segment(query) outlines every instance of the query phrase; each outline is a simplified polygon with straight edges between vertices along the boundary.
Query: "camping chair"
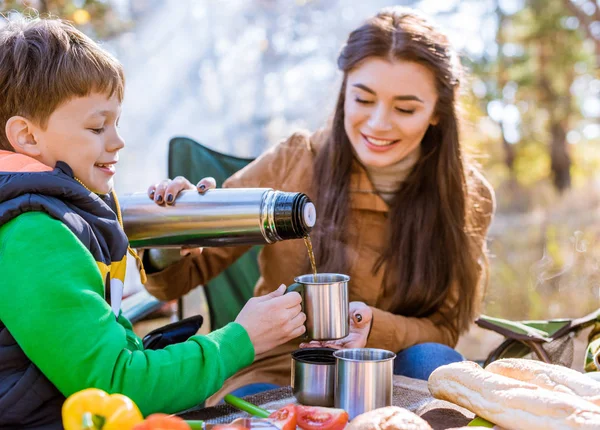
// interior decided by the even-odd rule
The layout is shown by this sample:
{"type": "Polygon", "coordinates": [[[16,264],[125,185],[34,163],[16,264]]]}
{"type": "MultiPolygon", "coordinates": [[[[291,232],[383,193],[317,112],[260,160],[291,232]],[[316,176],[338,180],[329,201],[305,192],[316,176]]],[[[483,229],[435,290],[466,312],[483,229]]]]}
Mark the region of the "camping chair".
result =
{"type": "MultiPolygon", "coordinates": [[[[255,285],[260,275],[257,259],[260,246],[254,246],[227,269],[203,287],[208,305],[212,331],[218,329],[235,320],[236,316],[245,304],[253,295],[255,285]]],[[[251,162],[252,158],[240,158],[223,154],[205,147],[189,138],[183,137],[174,137],[169,141],[168,158],[168,175],[171,179],[177,176],[183,176],[194,184],[204,177],[214,177],[218,186],[222,186],[224,180],[251,162]]],[[[179,307],[180,315],[183,309],[183,299],[180,299],[179,307]]]]}
{"type": "Polygon", "coordinates": [[[550,363],[571,367],[573,360],[573,339],[580,331],[593,325],[600,327],[600,309],[578,319],[558,319],[543,321],[511,321],[482,315],[476,322],[478,326],[498,333],[506,338],[499,346],[489,353],[485,361],[484,366],[496,360],[503,358],[531,358],[550,363]]]}

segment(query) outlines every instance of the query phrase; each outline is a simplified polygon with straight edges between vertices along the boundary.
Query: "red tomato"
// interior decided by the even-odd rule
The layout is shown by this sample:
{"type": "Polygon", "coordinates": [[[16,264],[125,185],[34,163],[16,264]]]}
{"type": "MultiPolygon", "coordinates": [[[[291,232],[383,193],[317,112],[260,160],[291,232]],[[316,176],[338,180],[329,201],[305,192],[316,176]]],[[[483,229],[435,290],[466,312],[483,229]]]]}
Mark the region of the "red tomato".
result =
{"type": "Polygon", "coordinates": [[[297,421],[297,425],[304,430],[343,430],[348,421],[348,416],[347,412],[341,409],[296,405],[297,421]]]}
{"type": "Polygon", "coordinates": [[[219,424],[221,425],[216,425],[211,429],[214,430],[249,430],[248,428],[240,425],[232,424],[219,424]]]}
{"type": "Polygon", "coordinates": [[[297,420],[296,409],[294,405],[290,404],[274,412],[269,416],[269,420],[281,430],[296,430],[297,420]]]}
{"type": "Polygon", "coordinates": [[[156,413],[149,416],[141,423],[134,426],[133,430],[190,430],[189,425],[181,418],[176,416],[172,416],[165,414],[160,413],[156,413]]]}

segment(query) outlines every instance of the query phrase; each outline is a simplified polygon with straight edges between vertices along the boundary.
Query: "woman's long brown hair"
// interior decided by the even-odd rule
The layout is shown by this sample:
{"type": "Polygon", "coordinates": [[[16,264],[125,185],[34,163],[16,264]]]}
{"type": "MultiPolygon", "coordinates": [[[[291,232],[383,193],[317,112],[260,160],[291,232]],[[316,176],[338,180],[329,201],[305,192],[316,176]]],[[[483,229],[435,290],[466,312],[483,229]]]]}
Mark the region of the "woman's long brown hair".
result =
{"type": "Polygon", "coordinates": [[[439,121],[429,127],[421,143],[421,158],[392,201],[388,218],[388,235],[390,239],[373,271],[383,270],[386,295],[391,296],[393,312],[404,316],[425,317],[438,310],[447,297],[454,282],[458,290],[458,299],[451,316],[457,322],[460,331],[465,330],[474,318],[481,269],[479,260],[486,264],[487,260],[482,252],[482,239],[473,226],[472,214],[476,190],[470,185],[472,168],[461,153],[456,106],[456,99],[459,80],[459,63],[450,48],[447,38],[420,15],[402,8],[392,8],[384,10],[351,33],[338,59],[338,66],[344,76],[327,142],[316,157],[314,181],[319,220],[312,234],[319,271],[345,273],[348,268],[345,242],[349,227],[347,223],[350,206],[350,179],[354,155],[344,127],[344,107],[347,73],[368,58],[413,61],[425,66],[435,74],[438,100],[434,113],[439,121]]]}

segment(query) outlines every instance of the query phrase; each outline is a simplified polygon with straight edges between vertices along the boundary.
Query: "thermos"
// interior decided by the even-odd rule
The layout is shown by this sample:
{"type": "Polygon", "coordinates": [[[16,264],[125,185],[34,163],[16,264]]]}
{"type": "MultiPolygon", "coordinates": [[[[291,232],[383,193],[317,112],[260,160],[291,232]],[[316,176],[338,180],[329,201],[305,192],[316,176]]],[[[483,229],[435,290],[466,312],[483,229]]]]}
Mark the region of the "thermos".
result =
{"type": "Polygon", "coordinates": [[[124,229],[133,248],[142,248],[180,247],[184,246],[211,247],[241,245],[270,244],[281,240],[302,238],[310,232],[316,221],[316,210],[310,199],[304,193],[283,192],[265,188],[226,188],[208,190],[203,195],[194,190],[187,190],[180,193],[173,205],[159,206],[144,193],[138,193],[122,196],[120,200],[124,229]]]}

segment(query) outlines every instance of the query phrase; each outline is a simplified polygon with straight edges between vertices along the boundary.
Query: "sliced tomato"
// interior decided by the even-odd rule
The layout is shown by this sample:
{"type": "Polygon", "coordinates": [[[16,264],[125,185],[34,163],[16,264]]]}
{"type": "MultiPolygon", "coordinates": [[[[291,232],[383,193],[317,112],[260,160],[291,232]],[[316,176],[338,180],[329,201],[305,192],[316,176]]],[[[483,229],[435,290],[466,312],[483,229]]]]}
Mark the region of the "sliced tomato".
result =
{"type": "Polygon", "coordinates": [[[250,430],[246,427],[241,425],[231,424],[220,424],[213,427],[212,426],[212,430],[250,430]]]}
{"type": "Polygon", "coordinates": [[[343,430],[348,421],[348,416],[347,412],[341,409],[296,405],[297,421],[297,426],[304,430],[343,430]]]}
{"type": "Polygon", "coordinates": [[[268,417],[271,422],[281,430],[295,430],[297,425],[297,417],[296,408],[292,403],[274,412],[268,417]]]}
{"type": "Polygon", "coordinates": [[[190,430],[190,427],[182,418],[161,413],[156,413],[147,417],[143,422],[138,424],[133,427],[133,430],[190,430]]]}

